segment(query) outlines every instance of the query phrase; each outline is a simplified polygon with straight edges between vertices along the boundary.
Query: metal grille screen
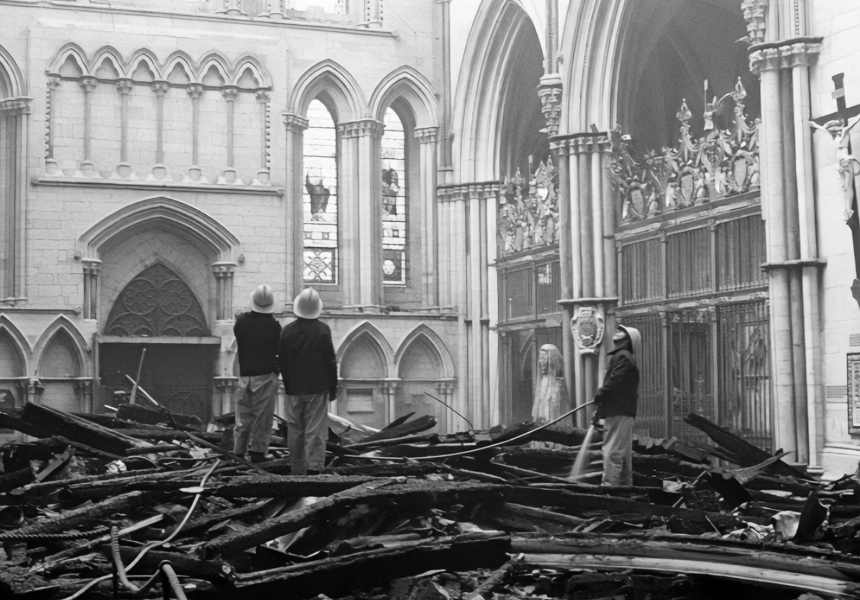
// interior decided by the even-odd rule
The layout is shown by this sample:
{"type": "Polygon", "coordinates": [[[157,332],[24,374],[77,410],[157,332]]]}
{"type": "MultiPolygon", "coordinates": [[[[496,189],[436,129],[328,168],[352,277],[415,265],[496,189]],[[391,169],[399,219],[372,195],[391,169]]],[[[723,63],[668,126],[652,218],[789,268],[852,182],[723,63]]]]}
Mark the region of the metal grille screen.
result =
{"type": "Polygon", "coordinates": [[[769,325],[768,305],[763,301],[721,306],[718,310],[719,322],[720,381],[719,422],[747,440],[768,450],[772,450],[771,379],[768,359],[769,325]]]}
{"type": "Polygon", "coordinates": [[[521,269],[507,272],[505,276],[505,285],[507,304],[506,313],[509,318],[514,318],[530,316],[534,313],[533,290],[531,284],[532,269],[521,269]]]}
{"type": "Polygon", "coordinates": [[[661,241],[655,238],[627,245],[622,248],[622,259],[623,279],[622,283],[623,299],[626,303],[656,300],[663,296],[663,264],[661,246],[661,241]]]}
{"type": "Polygon", "coordinates": [[[640,372],[639,396],[635,429],[635,434],[656,437],[668,436],[665,406],[662,321],[660,314],[647,314],[622,318],[622,324],[637,328],[642,336],[642,355],[636,359],[640,372]]]}
{"type": "Polygon", "coordinates": [[[669,297],[678,297],[682,295],[690,295],[711,292],[711,253],[708,229],[700,228],[667,236],[667,263],[668,289],[669,297]]]}
{"type": "Polygon", "coordinates": [[[719,289],[728,291],[765,285],[768,281],[765,274],[760,267],[766,260],[766,251],[764,223],[759,215],[719,223],[716,229],[717,253],[717,276],[719,289]]]}
{"type": "Polygon", "coordinates": [[[536,269],[536,298],[537,310],[539,315],[559,312],[560,309],[558,303],[561,294],[560,285],[560,267],[558,262],[539,264],[536,269]]]}

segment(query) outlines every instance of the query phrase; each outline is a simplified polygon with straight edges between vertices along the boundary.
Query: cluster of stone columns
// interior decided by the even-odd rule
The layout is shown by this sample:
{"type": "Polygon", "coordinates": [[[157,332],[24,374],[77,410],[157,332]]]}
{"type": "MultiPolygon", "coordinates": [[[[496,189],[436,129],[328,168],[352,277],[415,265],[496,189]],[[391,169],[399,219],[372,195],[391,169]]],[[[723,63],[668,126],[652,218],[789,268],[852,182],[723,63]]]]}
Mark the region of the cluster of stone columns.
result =
{"type": "MultiPolygon", "coordinates": [[[[339,250],[338,255],[339,287],[344,308],[353,308],[373,312],[382,310],[385,300],[382,269],[383,258],[382,241],[381,172],[381,139],[384,132],[384,124],[372,118],[337,124],[339,250]]],[[[436,249],[437,228],[436,177],[437,127],[416,129],[414,134],[419,143],[419,174],[416,192],[420,200],[418,214],[408,217],[420,223],[420,257],[410,256],[420,266],[411,270],[416,288],[423,291],[423,305],[430,307],[439,307],[438,255],[436,249]]],[[[286,170],[288,207],[285,214],[288,235],[285,256],[285,279],[289,290],[300,290],[303,286],[304,257],[303,160],[303,139],[310,122],[301,115],[286,113],[284,117],[286,132],[286,170]]]]}
{"type": "MultiPolygon", "coordinates": [[[[604,133],[580,133],[552,137],[551,147],[559,168],[560,210],[560,253],[562,298],[560,302],[564,310],[563,349],[565,357],[565,375],[571,397],[577,406],[590,401],[598,387],[605,360],[605,352],[600,352],[600,346],[582,346],[575,343],[570,324],[574,318],[588,311],[602,316],[606,324],[606,330],[611,332],[615,325],[614,309],[618,300],[617,257],[613,238],[620,210],[615,200],[608,174],[611,157],[608,136],[604,133]]],[[[587,414],[580,412],[578,416],[580,425],[585,425],[587,414]]],[[[605,344],[609,344],[610,334],[605,344]]]]}
{"type": "Polygon", "coordinates": [[[823,389],[821,361],[819,286],[820,270],[826,262],[819,257],[815,220],[815,204],[809,95],[809,67],[820,52],[820,39],[809,38],[807,9],[805,0],[784,1],[748,0],[743,4],[751,37],[750,68],[761,77],[762,123],[761,127],[762,191],[762,210],[766,223],[771,311],[771,327],[774,373],[775,446],[794,453],[793,458],[813,469],[818,468],[824,440],[823,389]]]}

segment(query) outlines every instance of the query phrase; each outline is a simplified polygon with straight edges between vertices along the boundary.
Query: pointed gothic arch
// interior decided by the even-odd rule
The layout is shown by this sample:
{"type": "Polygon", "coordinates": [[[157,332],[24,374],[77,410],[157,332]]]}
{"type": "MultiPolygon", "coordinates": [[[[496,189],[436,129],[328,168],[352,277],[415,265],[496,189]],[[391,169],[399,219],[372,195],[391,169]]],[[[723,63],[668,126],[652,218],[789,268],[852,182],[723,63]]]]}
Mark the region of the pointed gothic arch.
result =
{"type": "Polygon", "coordinates": [[[128,78],[130,75],[127,70],[127,65],[120,52],[111,46],[104,46],[94,53],[92,60],[89,66],[92,73],[95,74],[105,60],[109,60],[118,72],[118,78],[128,78]]]}
{"type": "Polygon", "coordinates": [[[434,91],[431,84],[421,73],[411,66],[403,66],[394,70],[381,80],[372,94],[370,104],[370,112],[377,121],[383,121],[386,108],[392,105],[396,100],[401,99],[409,106],[414,119],[416,128],[438,127],[437,110],[434,91]]]}
{"type": "Polygon", "coordinates": [[[396,373],[400,373],[404,358],[415,344],[426,344],[438,360],[439,372],[438,379],[449,379],[454,378],[456,373],[453,359],[447,347],[437,333],[425,324],[421,324],[410,332],[401,343],[395,355],[396,373]]]}
{"type": "Polygon", "coordinates": [[[318,98],[324,102],[332,113],[336,123],[341,123],[359,119],[365,115],[366,100],[360,86],[354,77],[343,67],[331,59],[326,59],[308,69],[298,80],[294,86],[290,104],[290,112],[304,116],[311,101],[318,98]]]}
{"type": "MultiPolygon", "coordinates": [[[[393,355],[392,348],[383,334],[372,324],[366,321],[357,326],[344,338],[339,347],[336,354],[342,377],[350,378],[350,365],[356,350],[361,349],[371,352],[366,366],[378,367],[378,371],[374,370],[372,375],[361,379],[376,379],[388,377],[394,372],[393,365],[393,355]]],[[[359,371],[365,367],[356,367],[359,371]]]]}
{"type": "Polygon", "coordinates": [[[267,71],[255,56],[247,54],[239,57],[234,63],[232,70],[232,74],[231,85],[237,85],[243,74],[246,69],[250,69],[257,82],[260,89],[272,87],[271,79],[267,71]]]}
{"type": "Polygon", "coordinates": [[[525,58],[524,46],[533,47],[539,55],[534,62],[544,63],[545,45],[537,15],[527,12],[528,6],[512,0],[483,0],[467,42],[458,80],[459,84],[454,99],[454,120],[452,124],[454,133],[453,155],[454,163],[460,165],[459,179],[464,182],[496,180],[500,177],[503,128],[505,124],[501,119],[507,113],[518,108],[507,98],[509,89],[514,83],[510,74],[512,63],[525,58]]]}
{"type": "Polygon", "coordinates": [[[0,314],[0,336],[5,336],[9,342],[9,346],[16,355],[19,361],[19,366],[20,374],[15,377],[24,377],[31,373],[30,364],[31,349],[26,339],[18,328],[10,321],[6,315],[0,314]]]}
{"type": "Polygon", "coordinates": [[[72,376],[77,377],[91,377],[91,362],[87,356],[91,351],[90,345],[75,325],[67,317],[60,315],[43,331],[33,350],[33,363],[35,367],[35,375],[39,377],[45,375],[40,370],[47,354],[51,351],[52,346],[62,337],[68,342],[68,346],[78,364],[79,370],[72,376]]]}
{"type": "Polygon", "coordinates": [[[203,244],[218,262],[234,262],[241,252],[241,245],[238,238],[211,216],[190,204],[166,196],[157,196],[135,202],[121,208],[108,215],[92,226],[78,238],[86,258],[98,259],[101,247],[118,236],[126,236],[130,233],[143,227],[165,223],[174,227],[203,244]]]}
{"type": "Polygon", "coordinates": [[[26,82],[16,62],[10,53],[0,44],[0,99],[21,97],[26,96],[27,90],[26,82]]]}
{"type": "Polygon", "coordinates": [[[81,71],[83,76],[91,75],[90,66],[90,62],[85,51],[78,45],[74,43],[68,43],[61,47],[48,67],[46,71],[50,74],[55,75],[59,73],[66,60],[71,57],[81,71]]]}

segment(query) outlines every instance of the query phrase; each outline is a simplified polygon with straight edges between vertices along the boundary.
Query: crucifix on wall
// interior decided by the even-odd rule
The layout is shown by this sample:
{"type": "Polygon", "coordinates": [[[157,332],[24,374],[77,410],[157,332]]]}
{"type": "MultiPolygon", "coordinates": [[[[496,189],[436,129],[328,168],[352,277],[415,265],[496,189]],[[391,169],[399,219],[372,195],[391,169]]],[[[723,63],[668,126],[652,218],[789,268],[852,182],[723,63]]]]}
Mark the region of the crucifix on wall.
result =
{"type": "Polygon", "coordinates": [[[836,147],[836,167],[840,180],[844,218],[852,233],[855,264],[855,278],[851,286],[852,295],[860,306],[860,216],[858,212],[856,189],[856,178],[860,173],[860,160],[852,154],[850,132],[860,120],[860,104],[848,108],[845,100],[844,75],[840,73],[832,77],[834,84],[833,96],[837,103],[837,112],[810,121],[810,125],[831,135],[836,147]]]}

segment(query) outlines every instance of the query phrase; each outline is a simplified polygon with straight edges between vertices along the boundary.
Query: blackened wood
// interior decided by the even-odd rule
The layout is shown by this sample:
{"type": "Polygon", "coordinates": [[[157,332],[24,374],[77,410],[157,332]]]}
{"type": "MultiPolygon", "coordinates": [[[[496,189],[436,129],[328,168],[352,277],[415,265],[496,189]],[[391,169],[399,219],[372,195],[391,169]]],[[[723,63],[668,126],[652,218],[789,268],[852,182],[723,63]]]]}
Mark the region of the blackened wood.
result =
{"type": "Polygon", "coordinates": [[[431,570],[472,570],[482,568],[496,568],[506,562],[510,543],[509,537],[498,533],[487,533],[423,540],[397,548],[376,549],[345,556],[310,562],[239,577],[235,589],[217,598],[243,600],[248,598],[289,597],[297,600],[316,597],[321,594],[336,597],[386,584],[394,579],[416,575],[431,570]]]}
{"type": "Polygon", "coordinates": [[[456,503],[465,505],[486,502],[499,502],[508,489],[504,486],[480,483],[460,482],[437,482],[419,481],[403,484],[395,484],[384,480],[360,485],[323,499],[312,505],[285,514],[239,532],[231,532],[203,544],[196,550],[204,556],[211,556],[219,553],[240,551],[303,528],[317,522],[325,522],[359,504],[375,507],[396,503],[398,510],[406,514],[456,503]]]}
{"type": "Polygon", "coordinates": [[[171,412],[163,408],[159,409],[137,404],[124,404],[118,407],[116,418],[146,424],[166,424],[171,427],[176,428],[188,427],[197,430],[202,429],[202,424],[199,418],[195,416],[171,412]]]}
{"type": "MultiPolygon", "coordinates": [[[[230,565],[216,560],[201,561],[182,553],[155,549],[146,553],[141,561],[133,572],[138,573],[150,573],[155,571],[162,561],[169,561],[177,574],[204,579],[218,586],[223,586],[232,582],[235,571],[230,565]]],[[[137,557],[140,552],[140,548],[120,547],[120,554],[124,564],[128,564],[137,557]]],[[[106,556],[110,556],[110,545],[104,545],[101,550],[106,556]]]]}
{"type": "Polygon", "coordinates": [[[550,522],[553,522],[573,528],[586,522],[586,519],[555,512],[539,508],[532,507],[514,503],[504,503],[503,509],[516,514],[523,515],[539,519],[550,522]]]}
{"type": "Polygon", "coordinates": [[[150,496],[140,492],[130,492],[95,504],[85,505],[73,510],[67,511],[58,517],[34,523],[13,531],[17,535],[27,535],[61,533],[77,528],[82,528],[94,525],[101,525],[106,518],[117,513],[124,513],[138,509],[150,500],[150,496]]]}
{"type": "Polygon", "coordinates": [[[494,588],[502,583],[506,579],[508,575],[521,561],[522,557],[518,555],[507,562],[491,574],[490,577],[483,582],[471,592],[465,596],[464,600],[476,600],[485,593],[491,592],[494,588]]]}
{"type": "Polygon", "coordinates": [[[377,447],[384,447],[403,444],[410,444],[430,442],[438,442],[439,438],[438,434],[423,434],[421,435],[409,435],[400,437],[358,442],[345,447],[346,450],[365,450],[377,447]]]}
{"type": "Polygon", "coordinates": [[[331,473],[342,476],[359,475],[378,477],[397,477],[401,476],[408,477],[422,476],[427,474],[439,472],[444,466],[430,462],[410,463],[403,462],[393,463],[384,463],[375,462],[366,464],[335,467],[327,467],[324,473],[331,473]]]}
{"type": "Polygon", "coordinates": [[[126,449],[138,446],[145,445],[141,441],[108,428],[47,406],[30,403],[26,403],[22,415],[22,419],[51,431],[55,435],[60,435],[69,439],[112,454],[123,455],[126,449]]]}
{"type": "Polygon", "coordinates": [[[318,475],[314,476],[274,476],[266,478],[256,478],[241,477],[233,478],[227,483],[209,486],[208,493],[227,498],[295,498],[311,496],[328,496],[362,484],[375,482],[377,478],[366,476],[351,476],[318,475]]]}
{"type": "MultiPolygon", "coordinates": [[[[398,438],[418,433],[430,429],[436,425],[436,417],[429,415],[422,416],[394,427],[386,428],[363,439],[361,443],[366,443],[385,439],[398,438]]],[[[350,448],[350,445],[346,445],[345,448],[350,448]]]]}
{"type": "MultiPolygon", "coordinates": [[[[763,449],[745,440],[724,427],[718,425],[695,413],[691,413],[684,418],[684,422],[703,431],[715,442],[730,452],[735,457],[741,467],[753,467],[774,457],[763,449]]],[[[805,478],[806,476],[803,471],[780,460],[769,467],[769,471],[778,474],[805,478]]]]}
{"type": "Polygon", "coordinates": [[[14,472],[0,474],[0,493],[11,491],[33,482],[36,476],[32,468],[28,467],[14,472]]]}

